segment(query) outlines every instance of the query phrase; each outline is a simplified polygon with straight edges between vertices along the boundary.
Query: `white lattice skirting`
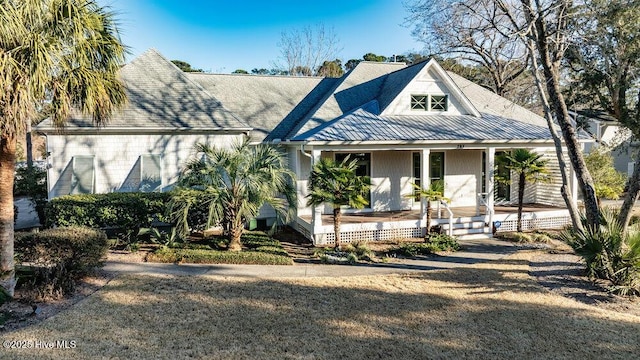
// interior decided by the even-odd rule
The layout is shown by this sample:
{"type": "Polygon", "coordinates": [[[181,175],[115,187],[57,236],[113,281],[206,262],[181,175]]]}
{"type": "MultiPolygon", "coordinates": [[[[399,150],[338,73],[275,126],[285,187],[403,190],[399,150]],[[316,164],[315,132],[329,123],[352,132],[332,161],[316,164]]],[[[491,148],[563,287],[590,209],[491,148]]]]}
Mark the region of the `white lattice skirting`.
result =
{"type": "MultiPolygon", "coordinates": [[[[522,219],[522,226],[524,231],[540,230],[547,229],[561,229],[567,226],[571,225],[571,220],[570,216],[559,216],[555,217],[526,219],[522,219]]],[[[498,232],[512,232],[517,231],[517,220],[507,220],[501,222],[501,226],[495,230],[498,232]]]]}
{"type": "MultiPolygon", "coordinates": [[[[398,222],[368,223],[360,224],[343,224],[341,234],[341,243],[348,243],[360,241],[381,241],[423,237],[425,233],[425,228],[420,226],[419,222],[413,221],[400,221],[398,222]]],[[[571,219],[566,210],[564,211],[552,211],[523,214],[523,230],[561,229],[571,224],[571,219]]],[[[294,223],[295,229],[308,239],[314,241],[314,245],[321,246],[331,245],[335,243],[335,237],[332,226],[324,226],[314,235],[310,224],[298,221],[294,223]]],[[[493,220],[501,223],[496,232],[505,232],[516,231],[517,225],[517,217],[513,214],[495,215],[493,220]]],[[[470,218],[468,222],[478,221],[470,218]]],[[[483,217],[479,219],[488,220],[483,217]]]]}

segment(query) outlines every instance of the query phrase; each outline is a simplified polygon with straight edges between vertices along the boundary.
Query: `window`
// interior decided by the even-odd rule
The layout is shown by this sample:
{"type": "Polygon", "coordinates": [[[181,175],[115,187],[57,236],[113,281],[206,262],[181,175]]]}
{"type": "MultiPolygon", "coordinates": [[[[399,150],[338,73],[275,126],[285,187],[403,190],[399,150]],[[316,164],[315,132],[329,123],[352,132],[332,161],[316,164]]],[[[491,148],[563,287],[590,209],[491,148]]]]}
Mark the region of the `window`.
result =
{"type": "Polygon", "coordinates": [[[444,152],[432,152],[430,155],[430,170],[429,175],[431,183],[438,181],[444,181],[444,152]]]}
{"type": "MultiPolygon", "coordinates": [[[[429,161],[430,167],[429,176],[432,183],[437,181],[444,182],[444,152],[432,152],[429,157],[429,161]]],[[[422,166],[420,153],[413,153],[413,173],[414,183],[419,186],[421,186],[421,168],[422,166]]],[[[415,195],[415,200],[419,202],[420,197],[416,190],[414,193],[415,195]]]]}
{"type": "Polygon", "coordinates": [[[70,194],[89,194],[94,193],[95,174],[94,167],[94,156],[74,156],[72,159],[72,176],[70,194]]]}
{"type": "Polygon", "coordinates": [[[411,110],[430,111],[434,111],[443,112],[448,110],[448,95],[411,95],[411,110]]]}
{"type": "Polygon", "coordinates": [[[426,111],[428,110],[427,105],[427,100],[428,96],[426,95],[411,95],[411,109],[414,110],[422,110],[426,111]]]}
{"type": "MultiPolygon", "coordinates": [[[[417,186],[421,186],[421,154],[419,153],[413,153],[413,170],[414,184],[417,186]]],[[[416,189],[414,191],[415,201],[420,201],[420,196],[419,191],[420,190],[416,189]]]]}
{"type": "Polygon", "coordinates": [[[430,105],[431,109],[431,111],[447,111],[448,107],[448,99],[447,95],[431,95],[430,105]]]}

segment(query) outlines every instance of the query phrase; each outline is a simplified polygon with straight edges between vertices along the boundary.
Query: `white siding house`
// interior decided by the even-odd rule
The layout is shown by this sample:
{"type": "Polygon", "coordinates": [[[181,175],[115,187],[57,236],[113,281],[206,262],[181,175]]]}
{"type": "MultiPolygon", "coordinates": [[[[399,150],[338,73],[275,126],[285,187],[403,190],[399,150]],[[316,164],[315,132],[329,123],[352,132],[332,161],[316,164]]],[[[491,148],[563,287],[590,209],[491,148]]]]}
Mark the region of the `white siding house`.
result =
{"type": "MultiPolygon", "coordinates": [[[[356,221],[343,223],[343,241],[386,239],[422,235],[427,227],[438,224],[452,231],[490,233],[512,217],[494,211],[495,204],[514,204],[516,183],[501,189],[494,180],[495,154],[517,148],[531,149],[552,158],[553,141],[544,119],[457,75],[447,72],[434,60],[409,66],[401,63],[380,63],[362,62],[339,79],[296,77],[183,73],[152,49],[123,68],[121,73],[129,94],[129,103],[105,128],[95,128],[89,119],[75,116],[62,134],[45,122],[37,127],[47,135],[50,156],[49,183],[50,197],[82,191],[100,192],[138,190],[162,191],[172,185],[195,143],[206,142],[224,146],[248,135],[252,140],[285,147],[291,168],[295,172],[298,201],[297,214],[291,225],[318,245],[333,242],[333,227],[329,219],[330,206],[310,207],[306,205],[307,183],[313,164],[323,157],[341,159],[348,155],[359,160],[359,172],[372,178],[369,207],[361,210],[345,209],[356,221]],[[443,181],[448,210],[442,208],[431,224],[426,224],[425,203],[413,199],[413,182],[425,187],[433,181],[443,181]]],[[[526,201],[554,205],[561,204],[558,178],[551,183],[529,186],[526,201]]],[[[568,213],[557,210],[548,222],[541,211],[528,215],[531,226],[568,223],[568,213]]],[[[272,217],[270,209],[262,209],[261,218],[272,217]]]]}

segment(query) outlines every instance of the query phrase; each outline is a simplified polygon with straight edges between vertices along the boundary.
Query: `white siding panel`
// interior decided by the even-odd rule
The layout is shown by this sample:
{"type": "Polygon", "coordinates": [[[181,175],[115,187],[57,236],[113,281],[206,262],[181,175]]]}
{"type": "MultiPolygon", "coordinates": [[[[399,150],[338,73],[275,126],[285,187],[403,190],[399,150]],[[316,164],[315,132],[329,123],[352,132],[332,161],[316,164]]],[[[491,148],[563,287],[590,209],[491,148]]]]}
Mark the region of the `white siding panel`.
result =
{"type": "Polygon", "coordinates": [[[476,206],[478,187],[482,178],[482,150],[453,150],[445,152],[445,196],[451,200],[452,206],[476,206]]]}
{"type": "Polygon", "coordinates": [[[65,195],[65,190],[68,186],[66,177],[60,178],[63,171],[73,156],[82,155],[94,155],[96,160],[96,185],[95,192],[104,193],[118,190],[142,154],[162,154],[163,183],[165,187],[170,186],[176,182],[181,168],[193,154],[194,145],[198,143],[207,143],[211,145],[227,147],[235,141],[241,141],[243,135],[172,134],[168,135],[157,134],[111,135],[100,134],[96,135],[73,136],[67,135],[47,135],[48,148],[51,153],[49,160],[51,168],[49,172],[49,193],[51,197],[65,195]]]}
{"type": "Polygon", "coordinates": [[[376,211],[406,210],[411,209],[412,204],[412,200],[403,196],[412,193],[412,153],[409,151],[380,151],[372,153],[371,177],[372,209],[376,211]]]}

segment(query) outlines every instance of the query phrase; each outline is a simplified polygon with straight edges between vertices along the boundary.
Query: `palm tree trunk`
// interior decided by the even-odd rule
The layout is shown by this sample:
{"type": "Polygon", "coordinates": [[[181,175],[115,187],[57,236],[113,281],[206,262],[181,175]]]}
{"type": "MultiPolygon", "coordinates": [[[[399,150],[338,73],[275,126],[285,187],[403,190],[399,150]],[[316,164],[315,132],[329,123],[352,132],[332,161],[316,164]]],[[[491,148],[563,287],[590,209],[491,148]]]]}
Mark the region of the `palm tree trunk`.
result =
{"type": "Polygon", "coordinates": [[[2,136],[0,139],[0,300],[3,294],[13,297],[16,283],[15,275],[14,252],[14,214],[13,191],[15,164],[16,146],[17,139],[14,137],[8,137],[2,136]]]}
{"type": "Polygon", "coordinates": [[[522,232],[522,214],[524,197],[526,182],[526,178],[524,172],[520,173],[519,180],[518,199],[518,203],[517,226],[517,232],[522,232]]]}
{"type": "Polygon", "coordinates": [[[230,240],[228,248],[229,251],[233,251],[238,252],[242,250],[241,240],[241,236],[243,231],[242,224],[238,225],[238,224],[233,223],[231,224],[230,233],[230,240]]]}
{"type": "Polygon", "coordinates": [[[340,238],[341,216],[341,208],[338,206],[333,209],[334,226],[335,246],[336,250],[341,248],[340,238]]]}

